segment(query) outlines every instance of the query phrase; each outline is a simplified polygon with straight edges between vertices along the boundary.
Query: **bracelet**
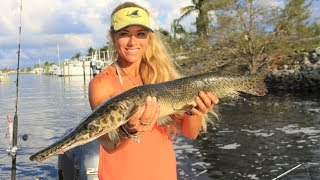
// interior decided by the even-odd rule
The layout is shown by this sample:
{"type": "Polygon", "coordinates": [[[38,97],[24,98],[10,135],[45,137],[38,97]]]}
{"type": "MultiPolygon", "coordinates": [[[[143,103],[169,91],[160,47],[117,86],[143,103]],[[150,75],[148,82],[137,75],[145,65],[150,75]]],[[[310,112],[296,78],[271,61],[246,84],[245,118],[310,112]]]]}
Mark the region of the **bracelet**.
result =
{"type": "Polygon", "coordinates": [[[142,133],[140,132],[142,131],[138,132],[129,133],[121,124],[120,129],[121,130],[127,135],[127,138],[132,138],[136,141],[135,142],[139,144],[140,142],[140,136],[138,136],[142,133]]]}
{"type": "Polygon", "coordinates": [[[194,113],[190,111],[186,111],[185,113],[190,116],[196,115],[194,113]]]}
{"type": "Polygon", "coordinates": [[[126,130],[127,129],[123,126],[126,125],[130,128],[128,129],[130,129],[135,126],[130,125],[129,123],[124,123],[126,124],[122,124],[120,127],[121,130],[127,134],[128,134],[128,133],[132,135],[133,134],[135,134],[139,132],[137,131],[136,130],[131,132],[126,130]]]}

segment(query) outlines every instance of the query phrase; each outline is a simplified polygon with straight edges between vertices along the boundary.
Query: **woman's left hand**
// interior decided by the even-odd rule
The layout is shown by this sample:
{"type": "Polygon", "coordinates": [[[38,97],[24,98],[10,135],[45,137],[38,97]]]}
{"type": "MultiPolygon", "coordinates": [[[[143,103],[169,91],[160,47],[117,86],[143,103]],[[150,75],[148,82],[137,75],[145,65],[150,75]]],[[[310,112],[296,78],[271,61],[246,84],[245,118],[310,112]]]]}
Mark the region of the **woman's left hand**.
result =
{"type": "Polygon", "coordinates": [[[219,99],[211,93],[210,92],[206,92],[200,91],[198,95],[194,99],[197,105],[197,106],[191,109],[190,111],[191,113],[199,116],[203,116],[203,115],[208,113],[214,106],[215,105],[219,102],[219,99]]]}
{"type": "Polygon", "coordinates": [[[128,131],[133,131],[142,132],[151,131],[157,122],[159,118],[160,108],[159,110],[159,105],[157,101],[156,97],[153,97],[149,96],[147,97],[146,98],[146,103],[144,107],[139,107],[138,111],[134,114],[132,116],[129,121],[125,124],[122,126],[126,129],[128,129],[128,131]]]}
{"type": "Polygon", "coordinates": [[[201,130],[202,120],[203,115],[208,113],[219,101],[218,98],[211,93],[210,92],[206,92],[200,91],[198,94],[194,99],[196,106],[186,113],[186,115],[182,122],[181,127],[182,132],[184,136],[189,138],[192,139],[196,139],[199,134],[200,130],[201,130]]]}

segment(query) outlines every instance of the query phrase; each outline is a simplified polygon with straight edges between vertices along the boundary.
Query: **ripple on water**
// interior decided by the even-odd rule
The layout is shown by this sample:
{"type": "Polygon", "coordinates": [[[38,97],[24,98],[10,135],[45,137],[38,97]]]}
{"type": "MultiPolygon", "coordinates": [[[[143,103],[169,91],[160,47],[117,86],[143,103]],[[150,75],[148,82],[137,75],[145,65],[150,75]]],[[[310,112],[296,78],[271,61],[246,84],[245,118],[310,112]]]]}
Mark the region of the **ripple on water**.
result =
{"type": "MultiPolygon", "coordinates": [[[[208,127],[208,135],[195,141],[184,138],[177,138],[174,142],[174,148],[177,159],[177,171],[179,180],[201,179],[199,180],[222,179],[271,179],[290,169],[301,162],[306,162],[309,168],[302,167],[294,171],[284,178],[289,179],[307,179],[308,175],[313,179],[320,179],[320,115],[319,111],[320,103],[319,97],[296,96],[288,95],[280,96],[268,95],[264,97],[248,98],[248,101],[225,103],[221,102],[218,108],[220,119],[215,125],[208,127]]],[[[91,111],[87,95],[88,83],[84,83],[82,77],[63,78],[29,75],[22,75],[20,80],[19,123],[19,135],[25,133],[29,135],[29,140],[23,143],[23,149],[18,156],[18,179],[57,179],[57,156],[52,157],[41,163],[31,162],[28,158],[32,154],[57,140],[64,132],[73,127],[91,111]]],[[[5,112],[10,115],[14,115],[15,94],[11,92],[16,88],[14,83],[0,87],[0,179],[10,179],[11,158],[5,155],[7,144],[2,137],[7,125],[5,112]]]]}
{"type": "Polygon", "coordinates": [[[275,129],[283,132],[287,134],[294,134],[301,133],[309,135],[315,135],[320,134],[320,130],[319,129],[315,129],[315,127],[299,127],[299,125],[297,124],[290,124],[281,128],[277,128],[275,129]]]}
{"type": "Polygon", "coordinates": [[[268,130],[261,129],[253,130],[245,129],[241,129],[241,131],[248,132],[250,134],[254,134],[255,136],[268,137],[272,136],[275,134],[272,132],[268,132],[268,130]],[[267,132],[264,132],[265,131],[267,132]]]}
{"type": "Polygon", "coordinates": [[[227,150],[236,149],[241,146],[241,145],[237,143],[233,143],[233,144],[222,145],[218,145],[217,144],[218,148],[227,150]]]}

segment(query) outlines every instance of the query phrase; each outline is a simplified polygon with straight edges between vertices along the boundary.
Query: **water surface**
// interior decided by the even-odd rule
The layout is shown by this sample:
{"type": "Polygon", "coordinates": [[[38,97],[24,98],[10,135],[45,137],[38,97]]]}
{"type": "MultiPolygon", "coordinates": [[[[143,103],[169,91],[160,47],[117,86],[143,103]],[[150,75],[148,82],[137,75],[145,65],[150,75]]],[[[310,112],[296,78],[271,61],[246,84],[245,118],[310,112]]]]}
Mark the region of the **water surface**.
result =
{"type": "MultiPolygon", "coordinates": [[[[320,97],[313,95],[304,96],[294,95],[268,95],[264,97],[248,97],[244,100],[233,102],[225,102],[221,101],[217,109],[220,119],[213,125],[209,126],[207,134],[202,134],[195,142],[181,137],[176,138],[174,146],[177,158],[179,179],[272,179],[301,163],[305,163],[282,179],[320,179],[320,97]]],[[[22,142],[23,149],[17,155],[17,179],[57,179],[57,156],[52,157],[41,163],[29,161],[29,156],[41,149],[57,141],[64,132],[78,123],[91,111],[88,101],[88,89],[89,77],[69,77],[65,78],[30,74],[21,74],[19,84],[19,102],[18,107],[19,135],[28,134],[29,138],[26,142],[22,142]]],[[[11,75],[11,83],[0,83],[0,179],[9,179],[11,172],[11,157],[5,155],[9,140],[4,137],[7,124],[6,119],[6,114],[13,116],[15,109],[15,75],[11,75]]]]}

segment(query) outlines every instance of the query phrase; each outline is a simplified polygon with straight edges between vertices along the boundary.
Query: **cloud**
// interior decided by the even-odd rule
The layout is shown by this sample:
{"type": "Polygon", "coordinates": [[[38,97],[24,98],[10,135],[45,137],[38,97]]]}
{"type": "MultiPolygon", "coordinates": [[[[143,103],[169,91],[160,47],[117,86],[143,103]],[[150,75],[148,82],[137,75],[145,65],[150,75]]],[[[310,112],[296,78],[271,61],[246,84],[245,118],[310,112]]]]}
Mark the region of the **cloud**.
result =
{"type": "MultiPolygon", "coordinates": [[[[86,55],[88,47],[101,48],[107,43],[107,34],[110,22],[110,15],[113,9],[118,5],[126,1],[124,0],[96,0],[92,1],[88,0],[30,0],[23,1],[22,16],[21,49],[21,67],[34,66],[39,60],[44,61],[57,62],[57,45],[59,45],[60,55],[61,59],[69,58],[79,52],[86,55]]],[[[0,18],[0,68],[7,67],[15,68],[17,59],[18,35],[20,11],[19,12],[20,0],[2,0],[0,8],[1,15],[0,18]]],[[[171,22],[175,19],[181,17],[180,9],[191,4],[191,0],[136,0],[135,2],[147,8],[157,22],[156,26],[170,31],[171,22]]],[[[186,18],[182,21],[182,25],[189,31],[194,31],[195,14],[186,18]]]]}
{"type": "Polygon", "coordinates": [[[69,33],[77,34],[81,34],[90,33],[90,28],[83,22],[75,22],[72,17],[68,14],[58,14],[57,16],[53,16],[53,18],[49,21],[45,23],[44,24],[42,31],[42,33],[55,34],[71,34],[69,33]]]}
{"type": "MultiPolygon", "coordinates": [[[[126,1],[123,0],[112,0],[114,1],[98,0],[93,1],[85,0],[50,0],[46,1],[40,0],[23,1],[22,16],[21,49],[21,67],[32,66],[40,60],[43,61],[57,62],[57,44],[59,47],[61,59],[69,58],[79,52],[86,55],[88,47],[98,48],[103,47],[107,42],[107,33],[110,22],[110,15],[113,9],[118,5],[126,1]]],[[[17,51],[20,9],[20,0],[11,1],[4,0],[0,7],[1,16],[0,17],[0,23],[2,26],[0,29],[0,68],[7,67],[15,68],[17,59],[17,51]]],[[[137,0],[136,2],[149,10],[158,22],[157,26],[166,29],[170,29],[170,23],[174,17],[179,17],[179,9],[186,5],[185,0],[177,0],[176,4],[168,0],[150,0],[152,1],[137,0]]]]}

